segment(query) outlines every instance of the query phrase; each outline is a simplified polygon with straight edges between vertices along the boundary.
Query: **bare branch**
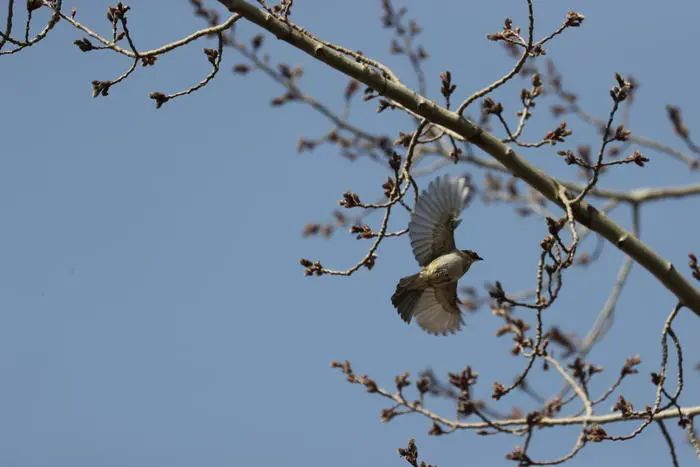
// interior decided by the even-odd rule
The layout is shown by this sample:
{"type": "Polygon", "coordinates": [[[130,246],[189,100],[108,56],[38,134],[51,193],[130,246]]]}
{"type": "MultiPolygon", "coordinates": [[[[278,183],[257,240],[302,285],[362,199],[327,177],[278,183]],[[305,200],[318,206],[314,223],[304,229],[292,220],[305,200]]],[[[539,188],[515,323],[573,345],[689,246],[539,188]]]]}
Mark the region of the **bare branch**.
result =
{"type": "MultiPolygon", "coordinates": [[[[560,196],[560,183],[531,165],[497,138],[471,122],[415,93],[400,83],[387,80],[384,75],[350,59],[281,20],[243,0],[218,0],[232,12],[240,13],[245,18],[271,32],[278,37],[332,67],[362,82],[405,107],[435,124],[439,125],[481,148],[496,159],[513,173],[552,201],[561,206],[565,205],[560,196]]],[[[593,207],[582,201],[573,207],[572,212],[577,221],[597,232],[631,257],[651,273],[695,313],[700,315],[700,292],[676,271],[673,265],[661,257],[649,247],[610,219],[603,216],[593,207]]]]}

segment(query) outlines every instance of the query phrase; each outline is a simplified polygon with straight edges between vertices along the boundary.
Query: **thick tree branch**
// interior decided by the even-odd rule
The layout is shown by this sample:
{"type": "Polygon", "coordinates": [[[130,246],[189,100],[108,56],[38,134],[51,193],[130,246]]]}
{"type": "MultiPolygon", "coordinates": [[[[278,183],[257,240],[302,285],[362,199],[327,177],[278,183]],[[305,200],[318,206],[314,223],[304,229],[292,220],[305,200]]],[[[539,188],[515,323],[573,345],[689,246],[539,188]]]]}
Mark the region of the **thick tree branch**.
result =
{"type": "MultiPolygon", "coordinates": [[[[223,6],[272,33],[277,37],[343,73],[354,78],[418,115],[481,148],[501,163],[514,175],[523,180],[551,201],[564,208],[564,201],[559,194],[566,192],[560,182],[533,166],[498,138],[463,117],[438,105],[413,91],[398,81],[389,80],[384,73],[363,63],[358,62],[337,51],[295,26],[243,0],[218,0],[223,6]]],[[[631,257],[651,273],[686,306],[700,316],[700,292],[677,272],[673,264],[661,257],[647,245],[583,200],[571,207],[576,220],[601,235],[631,257]]],[[[568,193],[566,198],[573,198],[574,194],[568,193]]]]}

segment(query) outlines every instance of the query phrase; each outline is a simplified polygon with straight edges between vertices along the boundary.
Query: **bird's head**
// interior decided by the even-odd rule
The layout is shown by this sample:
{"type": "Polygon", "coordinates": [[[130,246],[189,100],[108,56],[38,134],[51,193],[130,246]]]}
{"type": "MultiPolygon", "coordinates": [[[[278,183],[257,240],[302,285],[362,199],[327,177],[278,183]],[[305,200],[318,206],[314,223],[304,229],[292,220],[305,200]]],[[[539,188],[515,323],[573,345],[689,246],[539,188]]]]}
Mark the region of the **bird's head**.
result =
{"type": "Polygon", "coordinates": [[[483,260],[483,258],[478,255],[479,254],[474,251],[470,250],[461,250],[461,251],[470,261],[470,263],[483,260]]]}

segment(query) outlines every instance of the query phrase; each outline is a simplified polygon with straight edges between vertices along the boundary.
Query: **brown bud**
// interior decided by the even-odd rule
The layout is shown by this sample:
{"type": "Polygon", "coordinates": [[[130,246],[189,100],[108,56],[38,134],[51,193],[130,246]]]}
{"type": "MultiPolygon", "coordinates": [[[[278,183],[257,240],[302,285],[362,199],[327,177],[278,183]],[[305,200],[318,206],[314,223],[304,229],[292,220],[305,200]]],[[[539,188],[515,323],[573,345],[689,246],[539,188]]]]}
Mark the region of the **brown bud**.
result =
{"type": "Polygon", "coordinates": [[[633,414],[634,410],[632,403],[627,400],[621,395],[620,395],[617,402],[612,408],[613,411],[619,411],[623,417],[628,417],[633,414]]]}
{"type": "Polygon", "coordinates": [[[571,27],[579,27],[582,23],[585,18],[584,15],[574,11],[570,11],[567,13],[566,20],[566,26],[571,27]]]}
{"type": "Polygon", "coordinates": [[[206,55],[208,60],[213,66],[217,66],[217,63],[219,56],[218,50],[209,48],[204,48],[203,51],[205,55],[206,55]]]}
{"type": "Polygon", "coordinates": [[[635,355],[626,359],[625,363],[621,371],[621,376],[625,376],[638,373],[638,371],[636,368],[641,362],[641,358],[637,355],[635,355]]]}
{"type": "Polygon", "coordinates": [[[607,438],[607,433],[601,426],[597,424],[593,424],[590,428],[587,428],[584,432],[586,441],[600,442],[607,438]]]}
{"type": "Polygon", "coordinates": [[[442,427],[435,422],[434,422],[428,434],[434,436],[444,435],[444,430],[441,428],[442,427]]]}
{"type": "Polygon", "coordinates": [[[237,64],[233,66],[233,72],[239,74],[245,74],[251,71],[250,66],[249,66],[245,64],[237,64]]]}
{"type": "Polygon", "coordinates": [[[156,108],[161,108],[163,104],[167,102],[170,98],[166,95],[160,92],[152,92],[149,96],[150,98],[154,100],[156,104],[156,108]]]}
{"type": "Polygon", "coordinates": [[[81,51],[86,52],[93,50],[95,48],[94,46],[88,38],[81,38],[83,39],[76,40],[73,42],[81,51]]]}
{"type": "Polygon", "coordinates": [[[493,386],[492,397],[493,399],[498,400],[506,394],[506,388],[502,384],[498,382],[494,382],[493,386]]]}

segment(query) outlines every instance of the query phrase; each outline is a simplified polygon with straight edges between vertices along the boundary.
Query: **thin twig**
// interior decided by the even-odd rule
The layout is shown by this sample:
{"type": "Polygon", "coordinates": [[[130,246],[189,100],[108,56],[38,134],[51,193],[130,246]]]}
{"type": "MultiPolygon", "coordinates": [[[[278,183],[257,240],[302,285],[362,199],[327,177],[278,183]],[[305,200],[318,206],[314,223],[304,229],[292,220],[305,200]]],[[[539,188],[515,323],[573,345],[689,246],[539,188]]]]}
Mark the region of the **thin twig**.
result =
{"type": "Polygon", "coordinates": [[[674,467],[679,467],[678,459],[676,453],[675,446],[671,437],[669,433],[664,424],[663,420],[656,420],[656,423],[659,428],[661,432],[663,437],[668,445],[669,451],[672,461],[674,467]]]}
{"type": "Polygon", "coordinates": [[[528,12],[528,37],[526,46],[521,56],[511,70],[502,77],[481,90],[476,92],[467,98],[459,107],[456,112],[461,116],[470,104],[476,100],[490,93],[506,83],[520,71],[529,56],[532,49],[534,32],[534,14],[532,0],[527,0],[528,12]]]}

